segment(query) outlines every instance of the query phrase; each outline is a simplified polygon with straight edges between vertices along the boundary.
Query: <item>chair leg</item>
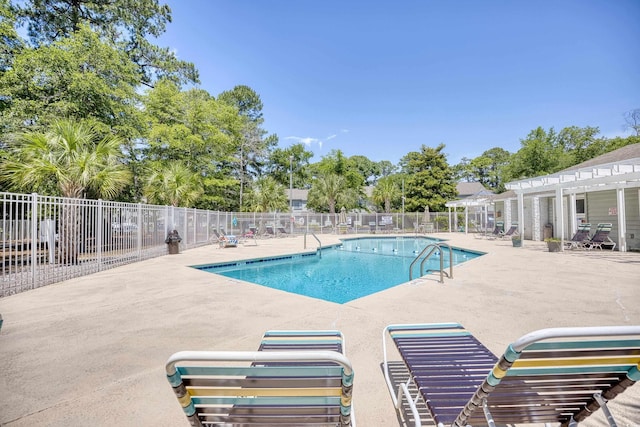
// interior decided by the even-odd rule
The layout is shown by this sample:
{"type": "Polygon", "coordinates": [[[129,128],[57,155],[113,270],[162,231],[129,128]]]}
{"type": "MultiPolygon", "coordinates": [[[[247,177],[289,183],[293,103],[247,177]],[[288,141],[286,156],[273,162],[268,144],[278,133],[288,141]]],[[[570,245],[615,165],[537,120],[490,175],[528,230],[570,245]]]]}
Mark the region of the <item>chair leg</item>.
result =
{"type": "Polygon", "coordinates": [[[486,399],[483,399],[482,402],[483,409],[486,420],[489,427],[496,427],[496,425],[492,416],[489,410],[488,405],[486,399]]]}
{"type": "Polygon", "coordinates": [[[607,401],[600,393],[596,393],[593,398],[597,401],[601,408],[605,416],[610,427],[617,427],[617,424],[614,418],[607,405],[607,401]]]}

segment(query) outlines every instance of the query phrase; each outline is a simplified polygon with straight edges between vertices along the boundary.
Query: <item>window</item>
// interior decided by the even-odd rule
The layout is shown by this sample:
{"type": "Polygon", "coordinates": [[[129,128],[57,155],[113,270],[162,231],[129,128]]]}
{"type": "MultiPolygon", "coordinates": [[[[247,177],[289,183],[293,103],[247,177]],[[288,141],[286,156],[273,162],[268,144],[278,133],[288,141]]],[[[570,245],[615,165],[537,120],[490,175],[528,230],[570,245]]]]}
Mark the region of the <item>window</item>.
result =
{"type": "Polygon", "coordinates": [[[585,199],[583,198],[579,199],[576,199],[576,214],[584,214],[586,213],[585,206],[585,199]]]}

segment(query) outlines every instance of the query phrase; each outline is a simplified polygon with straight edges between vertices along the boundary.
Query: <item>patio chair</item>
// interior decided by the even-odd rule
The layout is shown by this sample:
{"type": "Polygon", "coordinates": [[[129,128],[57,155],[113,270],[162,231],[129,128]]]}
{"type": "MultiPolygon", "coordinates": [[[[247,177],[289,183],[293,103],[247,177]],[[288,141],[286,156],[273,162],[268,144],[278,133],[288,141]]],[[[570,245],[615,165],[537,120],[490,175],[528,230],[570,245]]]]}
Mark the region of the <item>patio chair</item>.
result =
{"type": "Polygon", "coordinates": [[[166,364],[167,377],[188,419],[192,426],[269,425],[314,425],[355,426],[351,402],[353,370],[349,361],[343,352],[344,344],[341,333],[337,331],[270,331],[265,334],[258,351],[188,351],[176,353],[169,358],[166,364]]]}
{"type": "Polygon", "coordinates": [[[499,236],[503,239],[510,239],[512,236],[520,234],[518,232],[518,224],[514,222],[509,229],[505,232],[500,231],[499,236]]]}
{"type": "Polygon", "coordinates": [[[611,250],[615,250],[616,242],[612,240],[609,236],[611,232],[612,228],[612,223],[599,223],[593,236],[584,244],[587,249],[594,249],[596,248],[602,250],[604,245],[611,246],[611,250]]]}
{"type": "Polygon", "coordinates": [[[289,234],[286,230],[285,228],[280,226],[281,227],[277,227],[277,233],[279,237],[287,237],[289,234]]]}
{"type": "Polygon", "coordinates": [[[591,225],[590,223],[584,223],[579,225],[577,231],[571,239],[564,242],[566,249],[574,249],[585,248],[585,244],[590,240],[589,236],[591,225]]]}
{"type": "Polygon", "coordinates": [[[274,227],[270,225],[268,225],[265,227],[265,231],[264,236],[267,237],[275,237],[276,233],[275,235],[274,227]]]}
{"type": "Polygon", "coordinates": [[[489,239],[496,239],[496,238],[501,236],[501,235],[504,231],[504,222],[502,221],[496,221],[495,224],[493,231],[486,236],[489,239]]]}
{"type": "Polygon", "coordinates": [[[383,331],[384,374],[394,405],[400,410],[405,399],[417,426],[422,424],[416,404],[420,395],[437,426],[494,425],[498,424],[559,423],[563,426],[577,425],[598,408],[602,409],[611,426],[616,425],[606,403],[640,380],[640,326],[562,328],[544,329],[527,334],[508,346],[503,356],[499,359],[470,333],[457,323],[438,323],[434,324],[389,325],[383,331]],[[393,340],[409,372],[409,380],[400,383],[396,391],[392,381],[391,370],[398,376],[399,369],[388,362],[386,348],[387,334],[393,340]],[[417,389],[416,396],[411,396],[410,387],[417,389]]]}
{"type": "Polygon", "coordinates": [[[237,240],[236,236],[230,235],[224,235],[217,231],[218,230],[213,230],[214,234],[215,234],[217,243],[218,243],[221,248],[232,247],[237,247],[238,243],[238,238],[237,240]]]}

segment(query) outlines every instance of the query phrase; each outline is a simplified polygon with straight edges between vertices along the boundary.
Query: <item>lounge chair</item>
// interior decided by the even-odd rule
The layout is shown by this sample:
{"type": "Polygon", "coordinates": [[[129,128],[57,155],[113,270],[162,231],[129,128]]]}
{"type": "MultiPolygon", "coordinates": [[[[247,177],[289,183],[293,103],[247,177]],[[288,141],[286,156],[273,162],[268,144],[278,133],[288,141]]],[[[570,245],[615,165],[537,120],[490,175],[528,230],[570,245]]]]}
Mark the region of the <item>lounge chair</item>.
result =
{"type": "Polygon", "coordinates": [[[217,243],[218,243],[221,248],[232,247],[237,247],[238,243],[238,238],[237,240],[236,236],[230,235],[224,235],[217,231],[218,230],[213,230],[214,234],[215,234],[217,243]]]}
{"type": "Polygon", "coordinates": [[[495,239],[501,236],[504,232],[504,222],[502,221],[496,221],[493,231],[485,236],[489,239],[495,239]]]}
{"type": "Polygon", "coordinates": [[[391,325],[383,330],[384,374],[394,405],[400,410],[405,399],[417,426],[422,425],[416,403],[420,394],[437,426],[493,425],[526,423],[559,423],[563,426],[576,425],[601,406],[607,418],[611,416],[606,403],[640,380],[640,326],[564,328],[544,329],[527,334],[508,346],[503,356],[499,359],[458,323],[391,325]],[[386,345],[387,335],[393,340],[409,372],[410,378],[395,390],[390,370],[397,374],[399,370],[388,362],[386,345]],[[413,386],[418,389],[413,397],[408,389],[413,386]]]}
{"type": "Polygon", "coordinates": [[[518,227],[517,223],[512,223],[511,227],[505,232],[500,232],[499,236],[503,239],[509,239],[513,236],[516,235],[516,237],[519,233],[518,232],[518,227]]]}
{"type": "Polygon", "coordinates": [[[275,237],[276,233],[275,235],[274,227],[270,225],[268,225],[265,227],[265,231],[264,235],[267,237],[275,237]]]}
{"type": "Polygon", "coordinates": [[[577,231],[571,239],[564,242],[566,249],[574,249],[585,248],[585,244],[590,240],[589,236],[591,225],[590,223],[584,223],[579,225],[577,231]]]}
{"type": "Polygon", "coordinates": [[[353,370],[349,361],[343,352],[343,337],[338,331],[270,331],[265,334],[258,351],[189,351],[174,353],[166,363],[167,378],[192,426],[271,425],[312,425],[355,426],[351,402],[353,370]]]}
{"type": "Polygon", "coordinates": [[[284,227],[277,227],[277,232],[279,237],[287,237],[289,234],[284,227]]]}
{"type": "Polygon", "coordinates": [[[585,242],[584,246],[588,249],[594,249],[596,248],[602,250],[604,245],[611,246],[611,250],[615,249],[616,244],[609,236],[612,229],[612,223],[599,223],[597,226],[596,231],[589,241],[585,242]]]}

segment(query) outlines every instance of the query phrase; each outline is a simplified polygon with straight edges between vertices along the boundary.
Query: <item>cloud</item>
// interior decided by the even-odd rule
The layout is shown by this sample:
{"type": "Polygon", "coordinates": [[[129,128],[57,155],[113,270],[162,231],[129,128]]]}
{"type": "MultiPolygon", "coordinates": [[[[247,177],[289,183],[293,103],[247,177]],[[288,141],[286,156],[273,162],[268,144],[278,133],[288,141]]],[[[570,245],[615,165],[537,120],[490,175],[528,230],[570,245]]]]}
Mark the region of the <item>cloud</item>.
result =
{"type": "Polygon", "coordinates": [[[311,137],[305,137],[289,136],[284,138],[287,140],[293,140],[299,143],[302,143],[308,146],[312,145],[314,143],[322,143],[319,139],[311,137]]]}
{"type": "Polygon", "coordinates": [[[294,141],[298,143],[302,143],[309,147],[313,145],[317,145],[321,149],[325,143],[334,139],[338,137],[340,133],[341,134],[350,132],[346,129],[342,129],[337,133],[332,134],[324,138],[306,137],[290,136],[283,138],[286,140],[290,140],[294,141]]]}

